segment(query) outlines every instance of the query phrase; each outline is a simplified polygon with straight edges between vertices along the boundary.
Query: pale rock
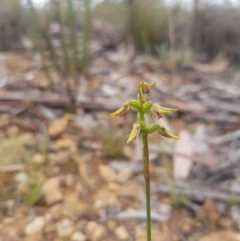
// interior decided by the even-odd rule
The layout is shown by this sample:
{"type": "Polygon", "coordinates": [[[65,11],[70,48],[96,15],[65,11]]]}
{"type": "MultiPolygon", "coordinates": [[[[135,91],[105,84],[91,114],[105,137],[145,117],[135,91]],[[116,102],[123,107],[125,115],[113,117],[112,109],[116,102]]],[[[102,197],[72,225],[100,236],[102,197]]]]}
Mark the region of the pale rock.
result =
{"type": "Polygon", "coordinates": [[[17,173],[14,178],[14,181],[19,184],[26,184],[27,183],[29,179],[28,175],[24,172],[19,172],[21,173],[17,173]]]}
{"type": "Polygon", "coordinates": [[[59,166],[55,166],[51,168],[48,170],[48,175],[51,176],[56,176],[60,174],[61,172],[61,168],[59,166]]]}
{"type": "Polygon", "coordinates": [[[117,161],[112,161],[110,164],[111,168],[116,171],[119,172],[123,171],[125,169],[131,169],[133,173],[137,173],[137,174],[142,171],[142,167],[141,163],[135,162],[129,162],[121,160],[115,160],[117,161]]]}
{"type": "Polygon", "coordinates": [[[36,74],[35,72],[31,71],[28,72],[23,75],[24,80],[29,81],[31,81],[35,78],[36,74]]]}
{"type": "Polygon", "coordinates": [[[8,114],[1,114],[0,119],[1,127],[4,127],[8,125],[10,121],[10,115],[8,114]]]}
{"type": "Polygon", "coordinates": [[[12,209],[15,204],[15,200],[13,199],[8,199],[10,200],[6,200],[4,203],[4,207],[5,206],[7,207],[5,208],[12,209]]]}
{"type": "Polygon", "coordinates": [[[16,137],[19,133],[19,128],[16,126],[10,126],[6,131],[7,135],[10,137],[16,137]]]}
{"type": "Polygon", "coordinates": [[[97,191],[95,195],[96,200],[99,200],[103,202],[105,206],[106,205],[115,206],[119,206],[120,204],[118,198],[118,197],[115,192],[112,191],[107,188],[102,188],[98,190],[97,191]]]}
{"type": "Polygon", "coordinates": [[[87,239],[87,238],[82,232],[78,231],[74,233],[73,233],[71,237],[71,241],[86,241],[87,239]]]}
{"type": "MultiPolygon", "coordinates": [[[[169,238],[169,233],[167,233],[161,232],[157,230],[152,228],[152,241],[167,240],[168,236],[169,238]]],[[[136,237],[135,241],[146,241],[147,239],[147,237],[146,230],[141,227],[137,227],[135,233],[136,233],[136,237]]],[[[174,235],[171,240],[177,240],[179,239],[175,239],[178,237],[174,235]]]]}
{"type": "Polygon", "coordinates": [[[104,205],[104,202],[101,200],[96,200],[93,205],[93,207],[97,209],[101,209],[104,205]]]}
{"type": "Polygon", "coordinates": [[[113,182],[116,178],[116,172],[110,167],[106,165],[100,164],[98,168],[100,176],[103,177],[101,178],[105,180],[103,181],[109,182],[113,182]]]}
{"type": "Polygon", "coordinates": [[[206,129],[206,125],[200,124],[196,129],[193,138],[194,148],[194,153],[197,154],[203,154],[208,152],[209,150],[207,143],[208,143],[208,138],[206,129]]]}
{"type": "Polygon", "coordinates": [[[3,219],[2,222],[3,223],[7,225],[14,223],[16,221],[15,218],[11,217],[7,217],[3,219]]]}
{"type": "Polygon", "coordinates": [[[59,178],[55,177],[48,179],[44,184],[42,188],[42,191],[44,196],[45,202],[48,204],[46,205],[51,205],[57,202],[59,202],[63,200],[63,195],[60,189],[60,182],[59,178]]]}
{"type": "Polygon", "coordinates": [[[214,232],[209,234],[205,236],[200,238],[199,241],[239,241],[240,239],[240,233],[235,232],[231,231],[221,231],[219,232],[214,232]]]}
{"type": "Polygon", "coordinates": [[[142,195],[142,191],[140,186],[137,182],[133,181],[130,181],[126,184],[128,185],[121,185],[119,190],[118,191],[117,197],[120,198],[118,197],[131,198],[136,199],[140,197],[142,195]]]}
{"type": "Polygon", "coordinates": [[[74,226],[72,222],[68,219],[63,219],[59,224],[58,222],[57,228],[57,232],[59,236],[65,237],[69,237],[74,231],[74,226]]]}
{"type": "Polygon", "coordinates": [[[65,177],[64,175],[63,182],[66,186],[71,187],[74,185],[74,176],[71,174],[67,174],[65,177]]]}
{"type": "Polygon", "coordinates": [[[115,229],[115,233],[119,240],[125,240],[129,238],[129,234],[128,232],[124,227],[120,226],[115,229]]]}
{"type": "Polygon", "coordinates": [[[133,156],[133,150],[129,145],[125,145],[123,148],[123,154],[130,160],[132,160],[133,156]]]}
{"type": "Polygon", "coordinates": [[[45,219],[47,223],[51,220],[52,220],[52,215],[50,213],[46,213],[44,216],[45,219]]]}
{"type": "Polygon", "coordinates": [[[6,138],[5,133],[2,131],[0,131],[0,140],[2,140],[6,138]]]}
{"type": "Polygon", "coordinates": [[[73,160],[78,164],[85,163],[91,161],[93,158],[93,153],[91,152],[86,152],[88,153],[83,153],[80,155],[75,155],[73,156],[73,160]]]}
{"type": "Polygon", "coordinates": [[[64,149],[68,149],[72,152],[76,152],[77,149],[75,140],[68,138],[63,138],[65,139],[60,139],[55,142],[57,147],[61,149],[61,148],[64,149]]]}
{"type": "Polygon", "coordinates": [[[162,214],[170,215],[172,211],[172,206],[168,204],[162,203],[158,206],[158,212],[162,214]]]}
{"type": "Polygon", "coordinates": [[[85,213],[88,208],[88,204],[80,199],[79,198],[77,194],[78,193],[71,192],[73,193],[67,193],[69,194],[65,196],[64,201],[62,205],[62,216],[69,219],[73,221],[77,221],[82,214],[85,213]]]}
{"type": "Polygon", "coordinates": [[[174,151],[173,164],[174,169],[173,171],[173,175],[175,180],[184,180],[188,177],[192,167],[192,161],[188,158],[193,155],[194,147],[193,139],[191,135],[188,131],[184,130],[182,130],[179,134],[180,140],[176,142],[174,151]]]}
{"type": "Polygon", "coordinates": [[[34,45],[32,41],[28,38],[24,36],[25,37],[21,37],[21,43],[25,49],[30,50],[34,48],[34,45]]]}
{"type": "Polygon", "coordinates": [[[119,172],[116,178],[116,181],[120,183],[123,183],[127,181],[132,177],[133,173],[133,171],[131,169],[127,168],[119,172]]]}
{"type": "Polygon", "coordinates": [[[3,241],[14,241],[19,240],[19,231],[16,227],[16,225],[5,225],[1,223],[0,226],[0,240],[3,241]]]}
{"type": "Polygon", "coordinates": [[[37,164],[41,164],[45,162],[45,158],[44,155],[38,154],[38,153],[34,155],[32,159],[33,162],[37,164]]]}
{"type": "Polygon", "coordinates": [[[108,220],[110,221],[107,221],[107,224],[110,229],[115,230],[115,229],[118,225],[116,221],[112,220],[108,220]]]}
{"type": "Polygon", "coordinates": [[[96,128],[97,125],[95,120],[94,119],[92,115],[84,114],[85,115],[80,115],[76,116],[76,121],[77,125],[85,129],[93,130],[91,129],[96,128]]]}
{"type": "Polygon", "coordinates": [[[35,218],[33,221],[27,224],[24,231],[25,231],[25,234],[31,234],[35,233],[40,232],[42,231],[46,223],[46,221],[44,217],[40,216],[40,217],[35,218]]]}
{"type": "Polygon", "coordinates": [[[57,115],[54,113],[52,109],[46,106],[42,105],[40,107],[39,105],[37,109],[48,121],[52,121],[56,119],[57,119],[57,115]]]}
{"type": "Polygon", "coordinates": [[[234,223],[232,219],[227,217],[223,217],[219,219],[221,220],[218,221],[218,225],[222,228],[226,229],[230,229],[232,228],[234,223]]]}
{"type": "Polygon", "coordinates": [[[100,86],[101,91],[105,94],[104,95],[111,97],[115,96],[117,93],[116,94],[116,89],[112,87],[107,84],[104,84],[100,86]]]}
{"type": "Polygon", "coordinates": [[[109,182],[107,185],[109,189],[109,190],[113,191],[117,191],[119,189],[119,185],[113,182],[109,182]]]}
{"type": "Polygon", "coordinates": [[[238,206],[232,206],[230,209],[230,215],[233,221],[236,225],[239,231],[240,227],[240,210],[238,206]]]}
{"type": "Polygon", "coordinates": [[[50,82],[47,78],[43,78],[43,79],[40,80],[42,81],[38,81],[36,82],[37,86],[39,86],[41,88],[45,89],[49,88],[50,84],[50,82]]]}
{"type": "MultiPolygon", "coordinates": [[[[71,157],[70,156],[70,151],[68,150],[62,150],[58,151],[55,157],[55,163],[64,164],[69,163],[71,157]]],[[[62,141],[60,140],[59,140],[60,142],[62,141]]]]}
{"type": "Polygon", "coordinates": [[[57,160],[57,154],[55,153],[48,153],[47,156],[47,158],[52,165],[56,165],[54,164],[57,163],[58,158],[57,160]]]}
{"type": "Polygon", "coordinates": [[[51,207],[50,212],[51,215],[54,220],[59,220],[62,216],[62,205],[60,204],[55,204],[55,205],[51,207]]]}
{"type": "Polygon", "coordinates": [[[89,238],[93,241],[100,241],[104,240],[104,236],[106,235],[106,229],[101,225],[100,225],[93,221],[90,221],[87,225],[87,237],[89,238]]]}
{"type": "Polygon", "coordinates": [[[68,119],[66,118],[59,118],[61,119],[54,120],[50,125],[48,128],[48,133],[51,138],[54,138],[58,136],[63,133],[63,132],[67,126],[68,124],[68,119]]]}
{"type": "MultiPolygon", "coordinates": [[[[29,234],[25,236],[24,241],[40,241],[45,240],[43,238],[43,234],[39,232],[37,233],[29,234]]],[[[16,240],[15,238],[14,240],[16,240]]]]}
{"type": "Polygon", "coordinates": [[[30,132],[27,132],[23,133],[19,135],[19,140],[24,143],[29,144],[33,144],[34,137],[32,133],[30,132]]]}

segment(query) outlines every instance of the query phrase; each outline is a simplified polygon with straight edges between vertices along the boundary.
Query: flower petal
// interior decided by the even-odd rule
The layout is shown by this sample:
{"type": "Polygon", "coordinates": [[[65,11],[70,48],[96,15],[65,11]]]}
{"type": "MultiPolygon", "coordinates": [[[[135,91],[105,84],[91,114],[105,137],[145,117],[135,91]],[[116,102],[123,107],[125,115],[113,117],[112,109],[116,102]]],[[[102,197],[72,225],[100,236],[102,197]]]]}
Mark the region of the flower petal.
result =
{"type": "Polygon", "coordinates": [[[150,115],[159,119],[160,117],[161,119],[162,115],[172,113],[178,110],[176,109],[162,107],[154,103],[152,106],[152,108],[150,110],[150,115]]]}
{"type": "Polygon", "coordinates": [[[141,89],[143,94],[148,94],[150,92],[150,88],[154,87],[156,84],[156,82],[154,82],[150,84],[146,83],[148,82],[142,81],[141,84],[141,89]]]}
{"type": "Polygon", "coordinates": [[[128,112],[130,110],[130,106],[129,102],[125,102],[119,109],[114,112],[110,114],[110,117],[114,117],[121,116],[128,112]]]}
{"type": "Polygon", "coordinates": [[[177,136],[166,130],[164,127],[160,126],[159,125],[158,133],[162,136],[168,138],[179,140],[180,138],[177,136]]]}
{"type": "Polygon", "coordinates": [[[137,135],[138,136],[140,132],[140,127],[139,123],[134,123],[133,126],[132,130],[128,138],[127,143],[127,144],[136,139],[137,135]]]}

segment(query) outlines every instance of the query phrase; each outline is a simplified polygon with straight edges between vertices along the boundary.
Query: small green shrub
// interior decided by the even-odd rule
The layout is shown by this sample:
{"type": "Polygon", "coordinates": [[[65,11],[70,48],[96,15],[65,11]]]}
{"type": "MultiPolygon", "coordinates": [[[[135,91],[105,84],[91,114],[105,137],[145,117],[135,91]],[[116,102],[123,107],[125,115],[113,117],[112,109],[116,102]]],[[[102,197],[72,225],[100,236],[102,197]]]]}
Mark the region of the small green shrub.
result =
{"type": "Polygon", "coordinates": [[[166,44],[162,44],[157,48],[156,49],[159,55],[161,61],[168,62],[174,65],[175,66],[182,66],[186,67],[189,66],[192,60],[192,54],[190,50],[176,50],[171,52],[166,44]]]}
{"type": "Polygon", "coordinates": [[[105,129],[99,132],[101,138],[103,142],[103,155],[108,158],[112,158],[117,157],[122,155],[124,146],[125,144],[125,139],[122,133],[119,132],[114,134],[110,131],[112,130],[105,129]]]}
{"type": "Polygon", "coordinates": [[[32,183],[28,183],[27,186],[26,190],[24,194],[24,201],[28,206],[32,206],[38,202],[41,198],[42,196],[41,187],[41,183],[33,182],[32,183]]]}
{"type": "Polygon", "coordinates": [[[176,209],[177,209],[181,208],[184,204],[186,200],[186,196],[184,192],[182,191],[180,194],[176,193],[174,189],[173,188],[170,192],[170,198],[172,206],[176,209]]]}

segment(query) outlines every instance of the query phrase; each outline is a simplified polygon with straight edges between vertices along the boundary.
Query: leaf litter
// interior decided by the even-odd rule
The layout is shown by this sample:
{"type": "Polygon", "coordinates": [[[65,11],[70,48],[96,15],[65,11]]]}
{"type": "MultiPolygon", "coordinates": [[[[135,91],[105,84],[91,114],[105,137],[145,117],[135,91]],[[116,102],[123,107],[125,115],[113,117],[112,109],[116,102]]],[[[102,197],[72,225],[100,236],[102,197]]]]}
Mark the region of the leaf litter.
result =
{"type": "MultiPolygon", "coordinates": [[[[0,159],[0,234],[1,240],[77,240],[81,241],[120,240],[145,240],[144,213],[144,183],[142,176],[141,147],[137,141],[129,146],[125,145],[127,134],[131,127],[132,115],[114,121],[108,118],[108,113],[136,94],[134,86],[143,79],[150,82],[156,81],[158,89],[151,93],[154,99],[162,105],[177,107],[180,111],[169,121],[177,133],[187,133],[187,137],[183,138],[176,146],[171,142],[159,139],[158,144],[151,147],[151,159],[153,210],[153,240],[199,240],[203,241],[222,240],[239,240],[239,226],[240,220],[237,207],[240,199],[238,174],[239,170],[239,112],[240,95],[235,81],[226,85],[226,76],[228,72],[226,61],[206,66],[194,63],[189,69],[180,71],[175,75],[176,83],[171,87],[171,74],[166,69],[166,65],[157,59],[127,51],[123,43],[118,42],[114,51],[105,48],[91,56],[88,77],[82,77],[75,96],[75,114],[66,114],[68,110],[69,97],[63,83],[51,84],[34,60],[34,54],[25,49],[29,57],[16,53],[1,53],[0,72],[0,159]]],[[[92,46],[96,46],[97,39],[92,38],[92,46]]],[[[114,40],[106,33],[109,43],[114,40]]]]}

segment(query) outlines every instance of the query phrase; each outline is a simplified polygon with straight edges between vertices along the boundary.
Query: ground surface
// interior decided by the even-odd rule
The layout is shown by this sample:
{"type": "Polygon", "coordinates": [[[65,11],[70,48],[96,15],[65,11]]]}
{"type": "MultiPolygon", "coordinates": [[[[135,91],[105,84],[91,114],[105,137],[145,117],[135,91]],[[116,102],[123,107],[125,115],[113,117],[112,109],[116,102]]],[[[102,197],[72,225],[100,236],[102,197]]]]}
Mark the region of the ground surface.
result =
{"type": "Polygon", "coordinates": [[[151,93],[152,99],[163,106],[175,107],[179,109],[179,113],[163,120],[163,124],[181,137],[179,142],[165,140],[154,134],[150,139],[152,194],[153,241],[197,240],[204,241],[234,241],[240,240],[238,229],[240,225],[238,164],[239,154],[239,119],[240,113],[239,72],[228,69],[224,61],[206,65],[197,64],[188,69],[181,69],[173,73],[167,64],[153,58],[133,55],[121,47],[116,51],[110,51],[92,60],[88,77],[81,77],[75,91],[76,103],[75,114],[69,113],[68,98],[64,83],[60,82],[51,83],[34,59],[34,54],[29,50],[19,54],[10,52],[0,54],[0,219],[0,241],[37,240],[107,241],[130,240],[145,241],[145,205],[144,182],[142,173],[141,146],[140,139],[129,145],[125,144],[134,119],[134,112],[117,119],[109,119],[109,113],[120,106],[124,101],[135,96],[137,84],[143,79],[149,82],[157,81],[157,89],[151,93]]]}

